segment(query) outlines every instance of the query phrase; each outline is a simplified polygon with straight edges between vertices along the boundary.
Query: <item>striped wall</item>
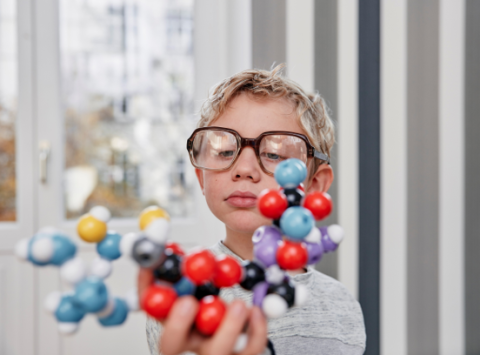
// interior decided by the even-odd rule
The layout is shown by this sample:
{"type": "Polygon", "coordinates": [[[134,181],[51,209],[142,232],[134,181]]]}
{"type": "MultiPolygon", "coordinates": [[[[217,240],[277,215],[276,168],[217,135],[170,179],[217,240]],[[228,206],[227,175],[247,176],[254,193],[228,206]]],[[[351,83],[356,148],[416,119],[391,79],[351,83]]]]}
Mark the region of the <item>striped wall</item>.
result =
{"type": "Polygon", "coordinates": [[[252,0],[252,62],[254,67],[270,68],[273,62],[287,62],[289,76],[307,88],[312,86],[324,96],[331,110],[337,129],[337,140],[332,163],[336,180],[331,191],[337,209],[328,222],[342,224],[347,232],[347,238],[336,255],[322,260],[318,269],[342,281],[361,302],[367,329],[367,354],[407,355],[440,354],[445,355],[480,354],[480,6],[479,0],[281,0],[252,0]]]}

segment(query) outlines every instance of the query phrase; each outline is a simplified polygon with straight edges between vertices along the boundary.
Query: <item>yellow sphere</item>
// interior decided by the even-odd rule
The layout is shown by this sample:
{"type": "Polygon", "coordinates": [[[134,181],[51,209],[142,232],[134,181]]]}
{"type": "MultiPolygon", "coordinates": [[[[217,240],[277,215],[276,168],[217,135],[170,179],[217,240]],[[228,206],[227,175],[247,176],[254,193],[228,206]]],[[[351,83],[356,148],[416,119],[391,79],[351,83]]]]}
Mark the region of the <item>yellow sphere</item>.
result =
{"type": "Polygon", "coordinates": [[[107,231],[107,224],[95,218],[89,214],[85,214],[87,215],[82,216],[79,221],[77,225],[77,232],[81,239],[86,242],[93,243],[97,243],[101,241],[105,238],[107,231]]]}
{"type": "Polygon", "coordinates": [[[154,220],[158,218],[163,218],[169,220],[170,220],[168,213],[164,210],[156,206],[152,206],[145,208],[141,213],[139,219],[139,226],[141,230],[143,230],[154,220]]]}

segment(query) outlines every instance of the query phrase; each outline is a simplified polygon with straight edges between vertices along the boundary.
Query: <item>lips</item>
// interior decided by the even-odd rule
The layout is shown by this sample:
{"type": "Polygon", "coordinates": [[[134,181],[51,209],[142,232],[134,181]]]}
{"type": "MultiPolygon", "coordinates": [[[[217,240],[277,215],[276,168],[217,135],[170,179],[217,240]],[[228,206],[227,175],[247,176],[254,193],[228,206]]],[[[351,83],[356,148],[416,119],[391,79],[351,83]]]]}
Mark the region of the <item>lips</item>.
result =
{"type": "Polygon", "coordinates": [[[257,196],[254,194],[250,192],[249,192],[236,191],[229,195],[225,201],[230,205],[233,207],[244,208],[249,208],[256,207],[257,200],[257,196]]]}

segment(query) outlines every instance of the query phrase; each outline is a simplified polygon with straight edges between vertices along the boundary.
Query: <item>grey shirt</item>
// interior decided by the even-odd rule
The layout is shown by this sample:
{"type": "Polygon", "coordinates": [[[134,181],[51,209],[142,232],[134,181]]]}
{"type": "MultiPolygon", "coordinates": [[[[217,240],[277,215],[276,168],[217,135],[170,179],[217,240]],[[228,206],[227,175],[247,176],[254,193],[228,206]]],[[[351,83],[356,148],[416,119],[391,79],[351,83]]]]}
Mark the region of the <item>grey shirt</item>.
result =
{"type": "MultiPolygon", "coordinates": [[[[293,276],[292,280],[297,284],[304,284],[308,289],[310,294],[305,306],[290,308],[284,317],[268,320],[268,336],[274,345],[277,355],[301,354],[306,355],[312,354],[325,355],[362,355],[365,349],[366,337],[362,312],[359,304],[340,282],[309,267],[305,273],[293,276]]],[[[148,344],[152,355],[158,355],[158,340],[162,325],[149,317],[146,326],[148,344]]],[[[237,285],[231,288],[222,289],[220,295],[225,301],[230,302],[234,299],[242,299],[248,304],[252,304],[252,293],[237,285]]],[[[242,260],[222,243],[218,243],[209,249],[216,255],[227,254],[242,260]]]]}

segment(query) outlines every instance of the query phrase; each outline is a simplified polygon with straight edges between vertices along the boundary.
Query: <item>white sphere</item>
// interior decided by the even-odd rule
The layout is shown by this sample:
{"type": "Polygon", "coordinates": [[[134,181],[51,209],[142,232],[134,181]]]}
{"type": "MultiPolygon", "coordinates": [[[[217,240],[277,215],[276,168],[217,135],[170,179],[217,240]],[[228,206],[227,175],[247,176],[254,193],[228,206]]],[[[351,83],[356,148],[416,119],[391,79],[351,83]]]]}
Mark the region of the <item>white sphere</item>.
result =
{"type": "Polygon", "coordinates": [[[112,314],[115,309],[115,301],[113,298],[109,298],[109,299],[106,306],[103,309],[96,313],[97,317],[99,318],[103,318],[107,317],[112,314]]]}
{"type": "Polygon", "coordinates": [[[270,284],[272,284],[276,285],[282,283],[285,277],[285,273],[283,270],[282,271],[278,265],[272,265],[266,270],[266,274],[265,274],[267,282],[270,284]]]}
{"type": "Polygon", "coordinates": [[[127,234],[122,237],[120,243],[120,247],[121,255],[124,256],[128,257],[132,257],[132,252],[133,246],[135,242],[139,238],[139,234],[135,233],[132,232],[127,234]]]}
{"type": "Polygon", "coordinates": [[[61,334],[67,335],[71,335],[75,333],[78,329],[79,327],[79,323],[69,322],[59,322],[58,325],[58,329],[61,334]]]}
{"type": "Polygon", "coordinates": [[[314,243],[317,244],[321,242],[321,233],[319,229],[314,225],[313,227],[307,236],[304,240],[306,242],[314,243]]]}
{"type": "Polygon", "coordinates": [[[61,301],[62,297],[62,293],[59,291],[54,291],[49,294],[46,298],[44,303],[44,307],[46,311],[53,314],[57,309],[61,301]]]}
{"type": "Polygon", "coordinates": [[[148,225],[144,231],[145,235],[152,241],[160,245],[164,244],[167,240],[170,228],[170,224],[168,220],[164,218],[157,218],[148,225]]]}
{"type": "Polygon", "coordinates": [[[340,226],[336,224],[335,224],[328,226],[327,232],[330,238],[334,243],[339,244],[341,243],[344,237],[344,229],[340,226]]]}
{"type": "Polygon", "coordinates": [[[242,333],[238,336],[233,349],[233,353],[239,353],[243,351],[246,347],[248,342],[248,338],[247,334],[243,333],[242,333]]]}
{"type": "Polygon", "coordinates": [[[309,292],[306,286],[301,284],[296,284],[295,287],[294,306],[301,306],[305,305],[309,297],[309,292]]]}
{"type": "Polygon", "coordinates": [[[65,262],[60,268],[60,272],[61,278],[69,284],[74,285],[78,283],[83,280],[86,276],[87,272],[87,268],[84,261],[80,257],[76,257],[65,262]]]}
{"type": "Polygon", "coordinates": [[[92,216],[98,220],[99,220],[106,223],[111,219],[111,213],[106,207],[102,206],[94,206],[89,212],[92,216]]]}
{"type": "Polygon", "coordinates": [[[90,269],[90,275],[93,275],[98,277],[104,279],[111,275],[112,271],[112,263],[108,260],[101,258],[96,258],[91,262],[90,269]]]}
{"type": "Polygon", "coordinates": [[[138,292],[136,288],[129,290],[125,296],[124,300],[125,300],[130,311],[137,311],[140,309],[138,296],[138,292]]]}
{"type": "Polygon", "coordinates": [[[17,242],[15,246],[15,251],[14,251],[17,258],[24,261],[28,259],[28,250],[30,239],[26,238],[24,238],[17,242]]]}
{"type": "Polygon", "coordinates": [[[268,319],[278,318],[286,314],[288,309],[288,305],[286,301],[280,296],[276,294],[268,294],[264,299],[262,305],[262,309],[268,319]]]}
{"type": "Polygon", "coordinates": [[[34,240],[31,247],[31,251],[32,257],[36,260],[40,262],[49,262],[53,256],[54,250],[53,242],[51,238],[41,238],[37,240],[34,240]]]}

